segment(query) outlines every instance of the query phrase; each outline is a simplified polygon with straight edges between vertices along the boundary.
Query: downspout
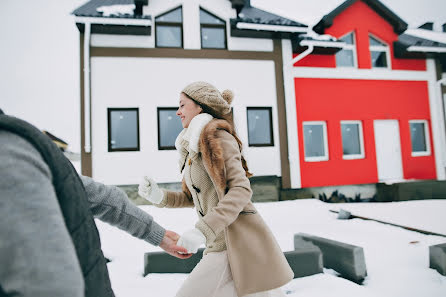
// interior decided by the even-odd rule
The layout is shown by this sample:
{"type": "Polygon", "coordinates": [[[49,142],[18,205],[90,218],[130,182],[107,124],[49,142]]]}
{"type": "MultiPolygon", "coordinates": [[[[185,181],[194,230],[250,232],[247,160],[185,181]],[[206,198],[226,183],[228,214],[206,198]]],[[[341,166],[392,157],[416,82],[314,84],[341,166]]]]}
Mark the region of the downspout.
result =
{"type": "Polygon", "coordinates": [[[84,114],[85,136],[85,140],[84,151],[87,153],[91,153],[91,109],[90,86],[90,52],[91,22],[85,22],[84,39],[84,70],[83,68],[84,74],[84,99],[85,97],[84,106],[84,114]]]}
{"type": "MultiPolygon", "coordinates": [[[[438,96],[440,100],[440,103],[442,107],[443,119],[443,139],[445,139],[446,137],[446,108],[444,100],[442,94],[442,90],[441,86],[442,84],[446,84],[446,77],[445,77],[437,81],[436,82],[436,89],[439,95],[438,96]]],[[[443,165],[446,173],[446,160],[443,160],[443,165]]]]}
{"type": "Polygon", "coordinates": [[[309,47],[306,50],[295,57],[291,60],[291,66],[292,66],[296,63],[304,58],[310,54],[311,54],[314,49],[314,45],[310,43],[306,43],[302,42],[301,45],[306,45],[309,47]]]}

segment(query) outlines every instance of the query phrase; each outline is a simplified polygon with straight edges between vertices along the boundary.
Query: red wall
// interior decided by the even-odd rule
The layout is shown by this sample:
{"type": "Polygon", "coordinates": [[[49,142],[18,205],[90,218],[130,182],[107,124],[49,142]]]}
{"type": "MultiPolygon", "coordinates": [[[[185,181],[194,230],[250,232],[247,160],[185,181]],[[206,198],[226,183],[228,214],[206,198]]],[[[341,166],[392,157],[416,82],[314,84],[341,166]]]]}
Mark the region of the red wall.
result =
{"type": "MultiPolygon", "coordinates": [[[[325,30],[325,33],[339,38],[354,30],[355,34],[357,49],[358,68],[367,69],[371,69],[371,59],[369,47],[369,33],[371,33],[388,44],[391,52],[391,61],[392,69],[397,70],[426,70],[426,62],[422,59],[395,59],[393,52],[393,42],[399,38],[390,24],[366,4],[361,1],[357,1],[337,16],[333,21],[333,25],[325,30]]],[[[294,65],[297,66],[323,67],[335,67],[335,56],[333,55],[323,57],[322,55],[309,55],[294,65]]]]}
{"type": "Polygon", "coordinates": [[[399,120],[402,155],[403,173],[405,179],[436,179],[435,164],[431,131],[429,136],[432,150],[432,156],[411,157],[411,144],[408,120],[421,119],[427,120],[430,128],[430,117],[427,82],[415,81],[388,81],[366,80],[326,79],[316,79],[296,78],[295,83],[301,174],[302,187],[311,187],[332,185],[374,183],[378,182],[373,120],[382,119],[395,119],[399,120]],[[303,131],[302,121],[327,121],[329,160],[318,162],[304,162],[303,131]],[[356,160],[343,160],[342,155],[342,139],[340,127],[340,120],[361,120],[363,127],[365,158],[356,160]]]}

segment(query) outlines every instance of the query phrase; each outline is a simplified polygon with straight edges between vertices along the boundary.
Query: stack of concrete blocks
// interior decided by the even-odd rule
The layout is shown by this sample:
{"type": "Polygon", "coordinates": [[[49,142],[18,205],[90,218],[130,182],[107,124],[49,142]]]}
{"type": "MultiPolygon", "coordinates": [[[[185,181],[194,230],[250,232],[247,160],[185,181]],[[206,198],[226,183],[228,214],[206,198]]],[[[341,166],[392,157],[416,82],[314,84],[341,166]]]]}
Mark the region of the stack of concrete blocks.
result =
{"type": "MultiPolygon", "coordinates": [[[[321,250],[316,246],[310,242],[302,240],[295,244],[295,250],[284,253],[286,258],[290,265],[294,273],[294,278],[307,276],[323,272],[322,257],[321,250]]],[[[203,249],[199,249],[198,252],[191,257],[183,260],[174,257],[164,252],[154,252],[146,253],[144,257],[144,276],[150,273],[190,273],[202,258],[203,254],[203,249]]]]}
{"type": "Polygon", "coordinates": [[[199,262],[203,256],[204,249],[202,247],[198,252],[187,259],[180,259],[172,256],[164,252],[155,252],[145,253],[144,258],[144,276],[150,273],[190,273],[199,262]]]}
{"type": "Polygon", "coordinates": [[[446,243],[442,244],[431,246],[429,248],[430,268],[436,269],[439,273],[446,276],[446,243]]]}
{"type": "Polygon", "coordinates": [[[364,253],[363,248],[341,242],[311,235],[303,233],[299,233],[294,235],[295,246],[300,244],[302,240],[310,241],[315,245],[319,247],[322,252],[323,258],[323,267],[330,268],[336,271],[343,277],[360,284],[367,275],[364,253]]]}
{"type": "Polygon", "coordinates": [[[308,241],[301,239],[295,239],[294,244],[294,251],[288,251],[284,253],[287,260],[294,273],[294,278],[302,277],[324,272],[323,271],[323,262],[322,253],[319,247],[308,241]]]}

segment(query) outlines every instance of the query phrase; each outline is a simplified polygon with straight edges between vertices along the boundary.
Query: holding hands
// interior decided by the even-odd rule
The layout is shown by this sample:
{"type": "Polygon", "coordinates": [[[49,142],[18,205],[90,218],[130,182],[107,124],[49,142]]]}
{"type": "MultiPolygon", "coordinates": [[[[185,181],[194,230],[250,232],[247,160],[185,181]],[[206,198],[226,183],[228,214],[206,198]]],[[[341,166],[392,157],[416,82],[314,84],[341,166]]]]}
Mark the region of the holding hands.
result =
{"type": "Polygon", "coordinates": [[[146,176],[144,176],[143,180],[139,185],[138,190],[138,194],[145,199],[155,204],[160,204],[164,197],[164,193],[158,186],[156,182],[152,179],[146,176]]]}
{"type": "Polygon", "coordinates": [[[188,253],[187,249],[183,247],[178,245],[178,241],[180,237],[178,234],[172,231],[168,230],[166,230],[165,235],[161,243],[160,242],[160,247],[164,250],[169,254],[178,258],[182,259],[186,259],[192,256],[192,254],[188,253]]]}

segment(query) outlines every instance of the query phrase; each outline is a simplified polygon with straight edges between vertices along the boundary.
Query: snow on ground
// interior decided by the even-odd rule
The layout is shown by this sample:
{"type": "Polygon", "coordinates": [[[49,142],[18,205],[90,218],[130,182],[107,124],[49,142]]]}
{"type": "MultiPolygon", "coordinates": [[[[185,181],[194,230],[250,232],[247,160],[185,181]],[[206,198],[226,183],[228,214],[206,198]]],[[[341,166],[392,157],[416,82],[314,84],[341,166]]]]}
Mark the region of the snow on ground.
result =
{"type": "MultiPolygon", "coordinates": [[[[313,199],[268,203],[257,203],[256,207],[274,233],[283,251],[293,250],[293,234],[300,232],[312,234],[364,247],[368,275],[362,286],[339,277],[336,272],[330,269],[324,269],[324,273],[306,277],[295,279],[282,288],[287,296],[298,297],[347,297],[351,296],[372,297],[417,297],[421,296],[438,297],[446,297],[446,277],[429,268],[429,246],[446,242],[446,237],[430,236],[377,222],[358,219],[348,220],[336,220],[337,215],[328,210],[347,209],[355,215],[364,216],[439,233],[446,234],[446,199],[385,203],[367,203],[329,204],[313,199]]],[[[117,297],[163,297],[174,296],[188,274],[151,274],[143,278],[144,252],[161,250],[97,220],[105,256],[112,260],[108,266],[113,287],[117,297]]],[[[162,209],[151,206],[141,206],[142,209],[153,215],[157,222],[166,228],[181,233],[193,227],[197,218],[193,209],[162,209]]]]}

